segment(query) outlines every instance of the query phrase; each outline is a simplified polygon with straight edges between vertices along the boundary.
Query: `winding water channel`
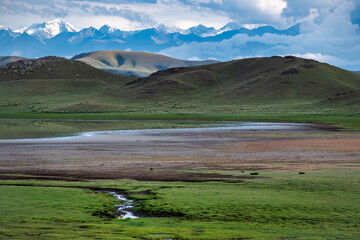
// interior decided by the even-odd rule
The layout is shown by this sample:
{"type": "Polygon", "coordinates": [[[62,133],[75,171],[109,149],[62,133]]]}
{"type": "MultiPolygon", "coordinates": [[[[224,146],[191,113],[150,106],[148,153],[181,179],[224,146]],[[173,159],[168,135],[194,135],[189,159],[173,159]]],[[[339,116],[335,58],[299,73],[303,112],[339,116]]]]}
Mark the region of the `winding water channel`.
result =
{"type": "Polygon", "coordinates": [[[111,191],[103,191],[106,193],[112,194],[117,200],[121,201],[121,204],[115,205],[116,208],[120,215],[119,215],[118,219],[136,219],[140,217],[136,216],[131,212],[131,208],[133,208],[133,200],[128,199],[122,195],[118,193],[111,191]]]}

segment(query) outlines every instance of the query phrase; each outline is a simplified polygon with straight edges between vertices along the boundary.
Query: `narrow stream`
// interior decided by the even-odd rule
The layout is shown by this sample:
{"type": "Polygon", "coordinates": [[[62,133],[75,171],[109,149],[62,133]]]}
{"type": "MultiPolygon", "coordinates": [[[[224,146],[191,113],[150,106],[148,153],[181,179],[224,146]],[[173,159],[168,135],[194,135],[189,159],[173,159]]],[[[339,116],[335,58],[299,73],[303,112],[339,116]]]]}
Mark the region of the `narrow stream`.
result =
{"type": "Polygon", "coordinates": [[[133,200],[130,200],[126,198],[122,195],[115,192],[109,191],[105,191],[105,193],[107,193],[111,194],[117,199],[121,201],[122,201],[122,203],[115,206],[118,212],[120,212],[120,217],[119,215],[118,219],[135,219],[140,218],[136,216],[130,211],[133,206],[133,200]]]}

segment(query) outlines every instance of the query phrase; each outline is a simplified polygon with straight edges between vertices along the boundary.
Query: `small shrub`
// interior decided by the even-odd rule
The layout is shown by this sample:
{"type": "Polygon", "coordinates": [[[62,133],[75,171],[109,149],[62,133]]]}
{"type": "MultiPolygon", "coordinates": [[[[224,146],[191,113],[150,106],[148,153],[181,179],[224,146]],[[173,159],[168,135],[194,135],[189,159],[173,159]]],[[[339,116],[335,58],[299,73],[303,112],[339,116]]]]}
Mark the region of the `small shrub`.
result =
{"type": "Polygon", "coordinates": [[[259,175],[259,173],[257,172],[254,172],[250,173],[250,175],[259,175]]]}
{"type": "Polygon", "coordinates": [[[305,172],[299,172],[300,176],[301,175],[305,174],[305,172]]]}

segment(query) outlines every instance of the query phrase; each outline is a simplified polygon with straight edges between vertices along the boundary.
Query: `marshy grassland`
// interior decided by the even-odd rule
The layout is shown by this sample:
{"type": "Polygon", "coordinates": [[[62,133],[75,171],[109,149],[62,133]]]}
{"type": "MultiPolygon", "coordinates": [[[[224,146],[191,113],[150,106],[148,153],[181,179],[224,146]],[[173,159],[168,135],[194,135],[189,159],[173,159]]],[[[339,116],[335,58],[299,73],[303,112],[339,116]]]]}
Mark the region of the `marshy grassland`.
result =
{"type": "MultiPolygon", "coordinates": [[[[101,180],[81,182],[48,181],[28,180],[1,180],[0,185],[0,211],[2,215],[0,222],[0,234],[2,239],[72,239],[76,238],[93,239],[239,239],[359,239],[360,206],[359,169],[324,169],[317,171],[308,171],[303,174],[293,171],[282,172],[260,171],[256,178],[233,182],[163,182],[124,180],[101,180]],[[112,195],[100,193],[92,194],[91,188],[109,188],[126,193],[129,197],[136,200],[135,209],[141,217],[139,219],[125,220],[109,218],[112,207],[116,202],[112,195]],[[103,216],[96,216],[95,212],[103,212],[103,216]]],[[[229,171],[235,176],[250,176],[251,172],[229,171]]]]}
{"type": "MultiPolygon", "coordinates": [[[[337,239],[354,240],[359,238],[360,206],[360,174],[358,161],[360,136],[357,132],[347,132],[318,129],[307,125],[294,131],[289,130],[231,131],[214,130],[201,132],[193,131],[154,131],[114,136],[110,135],[78,140],[65,139],[4,141],[0,143],[1,151],[8,154],[1,157],[0,182],[0,239],[208,239],[293,239],[322,240],[337,239]],[[134,200],[134,210],[139,219],[118,220],[114,205],[120,203],[111,195],[100,191],[109,190],[119,192],[134,200]]],[[[70,121],[71,131],[87,124],[96,129],[96,122],[70,121]]],[[[139,121],[120,122],[128,127],[146,123],[139,121]]],[[[181,127],[199,123],[179,123],[181,127]]],[[[169,121],[167,126],[176,126],[177,122],[169,121]]],[[[23,120],[26,126],[33,121],[23,120]]],[[[42,124],[55,124],[60,124],[55,121],[42,124]]],[[[154,121],[155,127],[163,122],[154,121]]]]}

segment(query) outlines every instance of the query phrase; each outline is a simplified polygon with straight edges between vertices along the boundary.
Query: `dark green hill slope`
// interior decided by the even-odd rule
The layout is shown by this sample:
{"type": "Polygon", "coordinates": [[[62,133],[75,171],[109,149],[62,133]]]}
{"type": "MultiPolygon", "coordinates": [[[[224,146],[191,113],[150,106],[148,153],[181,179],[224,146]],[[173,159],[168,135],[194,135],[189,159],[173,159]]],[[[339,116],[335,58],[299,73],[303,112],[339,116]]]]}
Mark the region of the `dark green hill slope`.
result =
{"type": "Polygon", "coordinates": [[[135,75],[143,77],[155,72],[159,70],[164,70],[169,68],[180,67],[185,67],[202,65],[216,63],[218,62],[213,60],[201,61],[189,61],[176,59],[168,57],[163,55],[143,52],[135,52],[116,50],[111,51],[99,51],[87,53],[79,54],[71,59],[84,62],[94,67],[110,72],[128,75],[135,75]]]}
{"type": "Polygon", "coordinates": [[[110,73],[97,69],[82,62],[56,57],[43,57],[45,58],[22,60],[10,63],[0,68],[0,106],[1,112],[21,112],[68,111],[72,112],[85,111],[107,111],[115,109],[113,101],[102,101],[103,97],[99,97],[110,89],[120,86],[137,78],[110,73]]]}
{"type": "Polygon", "coordinates": [[[360,115],[360,75],[332,66],[314,61],[290,57],[253,58],[201,66],[174,68],[154,73],[145,78],[139,78],[114,74],[94,68],[84,63],[60,58],[49,57],[37,60],[33,63],[27,62],[35,60],[24,60],[7,65],[0,69],[0,113],[21,112],[115,112],[122,114],[131,114],[136,117],[152,114],[157,115],[161,114],[180,115],[186,114],[229,115],[243,116],[247,115],[266,116],[274,115],[281,116],[288,115],[321,114],[332,115],[337,114],[360,115]]]}
{"type": "Polygon", "coordinates": [[[277,103],[287,104],[307,101],[312,103],[333,102],[351,96],[349,99],[358,98],[360,87],[360,75],[336,67],[310,60],[289,56],[287,57],[253,58],[190,68],[177,68],[160,71],[149,76],[126,84],[124,91],[128,92],[137,99],[160,100],[170,98],[177,98],[186,101],[192,101],[215,104],[229,104],[260,103],[264,104],[277,103]]]}

